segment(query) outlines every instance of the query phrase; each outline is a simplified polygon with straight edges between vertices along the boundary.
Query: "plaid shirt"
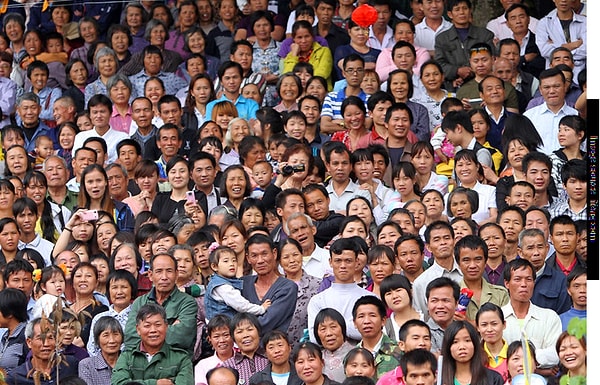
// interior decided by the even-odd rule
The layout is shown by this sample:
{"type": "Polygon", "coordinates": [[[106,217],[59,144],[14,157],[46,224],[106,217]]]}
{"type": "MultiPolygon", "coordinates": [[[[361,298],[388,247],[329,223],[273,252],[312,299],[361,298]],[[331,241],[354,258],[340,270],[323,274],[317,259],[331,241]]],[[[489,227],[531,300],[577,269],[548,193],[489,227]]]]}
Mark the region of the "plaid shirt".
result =
{"type": "Polygon", "coordinates": [[[583,208],[583,209],[578,212],[573,211],[569,204],[569,199],[564,200],[560,201],[551,208],[550,212],[552,218],[556,217],[560,215],[567,215],[573,219],[573,221],[582,220],[587,220],[587,203],[583,208]]]}
{"type": "Polygon", "coordinates": [[[236,352],[233,357],[230,358],[223,363],[223,366],[233,368],[238,370],[240,379],[239,384],[243,384],[248,383],[251,376],[256,373],[264,369],[269,363],[269,361],[264,354],[260,349],[254,354],[253,359],[239,352],[236,352]]]}

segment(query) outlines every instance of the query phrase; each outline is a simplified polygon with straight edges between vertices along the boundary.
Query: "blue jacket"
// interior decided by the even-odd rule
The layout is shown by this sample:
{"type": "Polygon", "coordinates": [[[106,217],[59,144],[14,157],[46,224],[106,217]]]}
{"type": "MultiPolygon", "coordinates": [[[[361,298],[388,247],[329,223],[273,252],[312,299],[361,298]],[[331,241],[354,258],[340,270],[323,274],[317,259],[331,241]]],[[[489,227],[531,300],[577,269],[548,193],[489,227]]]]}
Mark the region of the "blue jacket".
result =
{"type": "MultiPolygon", "coordinates": [[[[8,373],[5,379],[7,384],[34,385],[34,380],[30,373],[32,367],[31,362],[31,358],[28,358],[24,363],[18,366],[8,373]]],[[[73,356],[65,356],[64,358],[66,362],[60,364],[59,368],[60,378],[64,378],[68,376],[78,376],[78,362],[73,356]]],[[[56,367],[53,367],[49,380],[45,379],[42,375],[40,381],[40,385],[49,385],[56,384],[56,378],[57,372],[56,367]]]]}
{"type": "Polygon", "coordinates": [[[530,301],[537,306],[554,310],[558,314],[564,313],[571,308],[571,300],[566,290],[566,278],[562,272],[552,268],[546,263],[542,274],[536,279],[533,296],[530,301]]]}
{"type": "Polygon", "coordinates": [[[212,295],[214,290],[218,287],[224,285],[230,285],[241,292],[243,287],[243,283],[241,279],[231,279],[223,277],[217,274],[213,274],[210,278],[207,288],[206,294],[204,299],[205,305],[206,318],[210,320],[212,318],[216,315],[221,314],[233,317],[237,312],[225,303],[215,300],[212,295]]]}

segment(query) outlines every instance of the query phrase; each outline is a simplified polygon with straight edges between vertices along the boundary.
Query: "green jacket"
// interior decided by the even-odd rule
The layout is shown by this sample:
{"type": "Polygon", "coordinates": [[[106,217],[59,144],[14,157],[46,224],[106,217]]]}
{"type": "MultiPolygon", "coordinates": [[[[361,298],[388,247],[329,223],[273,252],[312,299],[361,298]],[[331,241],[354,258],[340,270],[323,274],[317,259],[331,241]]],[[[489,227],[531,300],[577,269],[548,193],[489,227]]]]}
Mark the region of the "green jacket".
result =
{"type": "MultiPolygon", "coordinates": [[[[187,294],[182,292],[175,288],[168,298],[162,304],[167,314],[168,328],[166,337],[166,341],[170,346],[186,350],[189,354],[193,354],[197,333],[197,325],[196,320],[198,307],[194,298],[187,294]]],[[[126,349],[134,349],[138,347],[141,341],[136,329],[136,319],[137,313],[142,306],[148,303],[156,303],[155,288],[153,287],[149,293],[137,298],[132,305],[126,325],[125,330],[125,345],[126,349]]]]}
{"type": "MultiPolygon", "coordinates": [[[[396,342],[395,342],[384,333],[382,337],[381,345],[375,356],[376,375],[377,379],[381,377],[384,374],[394,369],[399,366],[399,361],[403,354],[396,342]]],[[[362,341],[356,346],[362,347],[362,341]]]]}
{"type": "Polygon", "coordinates": [[[165,342],[160,351],[153,356],[149,363],[146,357],[146,353],[142,352],[139,347],[132,349],[128,349],[121,354],[113,370],[111,381],[111,385],[122,385],[132,381],[140,382],[146,385],[156,385],[158,379],[169,379],[176,385],[194,385],[193,367],[190,356],[185,350],[171,347],[165,342]]]}
{"type": "MultiPolygon", "coordinates": [[[[475,299],[471,299],[467,307],[466,315],[469,320],[475,320],[475,317],[481,305],[488,302],[493,303],[501,307],[507,304],[510,301],[508,291],[503,287],[490,284],[484,279],[482,279],[482,289],[480,303],[476,303],[475,299]]],[[[463,279],[460,283],[460,289],[467,287],[463,279]]]]}

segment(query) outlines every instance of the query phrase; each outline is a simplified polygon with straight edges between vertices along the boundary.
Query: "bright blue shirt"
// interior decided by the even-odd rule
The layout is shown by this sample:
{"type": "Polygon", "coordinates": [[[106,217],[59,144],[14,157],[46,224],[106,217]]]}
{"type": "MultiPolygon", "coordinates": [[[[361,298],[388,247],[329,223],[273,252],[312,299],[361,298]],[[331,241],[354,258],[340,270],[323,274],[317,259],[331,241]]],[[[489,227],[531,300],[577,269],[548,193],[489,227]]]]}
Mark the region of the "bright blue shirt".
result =
{"type": "Polygon", "coordinates": [[[235,101],[229,100],[224,94],[222,97],[211,102],[207,104],[206,109],[206,118],[211,120],[212,114],[212,110],[215,104],[222,101],[228,101],[232,102],[235,106],[238,112],[238,116],[246,120],[256,119],[256,113],[259,108],[257,102],[251,99],[248,99],[240,95],[235,101]]]}

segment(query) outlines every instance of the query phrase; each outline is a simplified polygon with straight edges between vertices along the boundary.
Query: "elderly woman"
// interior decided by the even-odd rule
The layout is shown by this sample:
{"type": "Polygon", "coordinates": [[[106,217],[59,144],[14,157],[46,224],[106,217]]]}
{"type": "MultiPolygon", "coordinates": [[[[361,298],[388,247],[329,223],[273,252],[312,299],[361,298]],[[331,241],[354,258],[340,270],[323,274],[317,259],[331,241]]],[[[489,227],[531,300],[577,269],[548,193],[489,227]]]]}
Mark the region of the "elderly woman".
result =
{"type": "Polygon", "coordinates": [[[192,27],[196,26],[199,18],[199,14],[197,6],[195,2],[190,0],[184,0],[179,3],[178,10],[179,16],[178,20],[179,24],[176,28],[170,31],[168,39],[165,43],[165,48],[174,51],[181,55],[183,59],[186,59],[189,54],[184,48],[186,43],[185,40],[185,36],[192,27]]]}
{"type": "Polygon", "coordinates": [[[65,67],[66,81],[67,90],[63,91],[62,96],[68,96],[72,98],[75,104],[77,113],[86,110],[85,101],[85,89],[87,85],[88,73],[87,67],[86,67],[84,62],[79,59],[74,59],[69,61],[65,67]]]}
{"type": "Polygon", "coordinates": [[[130,45],[130,50],[132,54],[139,52],[149,43],[144,37],[145,31],[144,25],[146,21],[145,19],[146,13],[142,5],[138,3],[132,2],[126,5],[125,10],[125,16],[124,25],[129,31],[132,41],[130,45]]]}
{"type": "Polygon", "coordinates": [[[245,137],[252,135],[248,122],[241,118],[237,118],[230,119],[225,136],[225,143],[226,145],[225,152],[220,160],[220,165],[223,170],[227,169],[230,165],[240,164],[239,145],[245,137]]]}
{"type": "Polygon", "coordinates": [[[124,333],[120,323],[117,319],[110,316],[102,316],[95,325],[93,331],[93,336],[95,343],[99,346],[100,350],[98,355],[86,358],[81,361],[78,368],[80,378],[84,380],[86,384],[109,384],[111,380],[112,372],[120,353],[120,349],[124,339],[124,333]]]}
{"type": "MultiPolygon", "coordinates": [[[[97,20],[91,17],[84,17],[79,20],[78,25],[79,35],[84,41],[84,45],[73,50],[70,55],[70,59],[81,59],[86,65],[89,74],[94,73],[90,63],[87,62],[87,56],[90,49],[91,45],[97,41],[100,35],[100,29],[97,20]]],[[[95,67],[98,68],[97,64],[94,63],[95,67]]]]}
{"type": "Polygon", "coordinates": [[[120,73],[114,75],[108,79],[107,86],[109,96],[113,104],[113,110],[110,119],[110,125],[112,129],[129,134],[132,121],[132,113],[131,106],[129,102],[132,94],[132,84],[128,77],[120,73]]]}
{"type": "Polygon", "coordinates": [[[114,50],[108,47],[103,47],[98,50],[94,58],[94,65],[99,73],[98,79],[86,86],[84,92],[85,106],[87,106],[89,99],[93,96],[99,94],[107,95],[108,93],[107,82],[110,77],[116,74],[118,67],[118,58],[114,50]]]}
{"type": "MultiPolygon", "coordinates": [[[[201,54],[204,58],[204,64],[205,72],[210,76],[211,80],[217,79],[218,73],[218,68],[221,63],[220,59],[206,53],[207,37],[204,31],[200,27],[192,26],[184,36],[185,42],[184,49],[188,52],[186,56],[190,56],[194,54],[201,54]]],[[[186,80],[189,80],[191,77],[186,67],[186,62],[179,65],[178,73],[181,73],[186,80]]]]}
{"type": "Polygon", "coordinates": [[[125,65],[130,59],[132,55],[130,49],[133,42],[128,28],[120,24],[114,24],[108,29],[107,38],[110,47],[114,50],[117,55],[118,59],[119,68],[125,65]]]}

